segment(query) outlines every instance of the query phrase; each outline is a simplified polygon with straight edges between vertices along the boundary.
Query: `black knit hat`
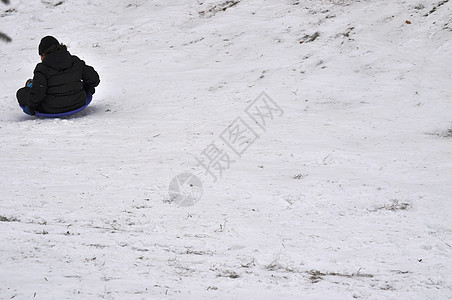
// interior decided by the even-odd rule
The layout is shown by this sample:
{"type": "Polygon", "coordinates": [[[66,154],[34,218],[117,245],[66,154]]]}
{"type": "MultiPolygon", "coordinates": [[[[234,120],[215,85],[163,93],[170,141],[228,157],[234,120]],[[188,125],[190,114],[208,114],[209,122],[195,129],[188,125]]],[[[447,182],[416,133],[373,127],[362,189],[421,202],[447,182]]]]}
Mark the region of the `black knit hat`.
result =
{"type": "Polygon", "coordinates": [[[57,39],[52,36],[47,36],[43,38],[42,38],[40,43],[39,46],[38,51],[39,55],[43,55],[43,53],[51,47],[55,45],[59,45],[59,43],[57,39]]]}

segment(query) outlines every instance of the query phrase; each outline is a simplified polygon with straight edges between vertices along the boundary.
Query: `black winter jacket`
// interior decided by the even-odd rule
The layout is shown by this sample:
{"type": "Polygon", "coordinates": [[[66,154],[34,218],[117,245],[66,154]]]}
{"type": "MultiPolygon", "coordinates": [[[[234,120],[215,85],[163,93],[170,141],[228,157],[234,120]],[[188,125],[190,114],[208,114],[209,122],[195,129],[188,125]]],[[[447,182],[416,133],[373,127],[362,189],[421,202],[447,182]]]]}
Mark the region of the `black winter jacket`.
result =
{"type": "Polygon", "coordinates": [[[86,93],[89,92],[93,94],[100,81],[98,73],[90,66],[86,65],[84,61],[72,55],[65,49],[60,49],[45,56],[42,63],[38,64],[34,71],[33,83],[27,100],[27,104],[31,109],[46,113],[60,113],[74,110],[83,106],[86,102],[86,93]]]}

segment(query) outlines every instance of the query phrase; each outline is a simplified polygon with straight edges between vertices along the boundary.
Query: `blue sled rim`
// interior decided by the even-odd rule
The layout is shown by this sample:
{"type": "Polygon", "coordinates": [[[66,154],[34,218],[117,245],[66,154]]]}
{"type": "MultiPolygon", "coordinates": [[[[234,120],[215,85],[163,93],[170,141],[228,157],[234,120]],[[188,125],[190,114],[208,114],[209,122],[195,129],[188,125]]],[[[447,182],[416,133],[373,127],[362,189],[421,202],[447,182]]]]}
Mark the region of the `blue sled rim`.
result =
{"type": "MultiPolygon", "coordinates": [[[[37,111],[35,112],[35,116],[39,117],[50,118],[64,117],[73,115],[83,110],[84,109],[91,103],[92,99],[92,95],[91,93],[87,93],[86,100],[86,104],[83,106],[77,109],[70,111],[62,113],[57,113],[53,114],[47,113],[42,113],[37,111]]],[[[24,108],[23,106],[20,107],[24,108]]]]}

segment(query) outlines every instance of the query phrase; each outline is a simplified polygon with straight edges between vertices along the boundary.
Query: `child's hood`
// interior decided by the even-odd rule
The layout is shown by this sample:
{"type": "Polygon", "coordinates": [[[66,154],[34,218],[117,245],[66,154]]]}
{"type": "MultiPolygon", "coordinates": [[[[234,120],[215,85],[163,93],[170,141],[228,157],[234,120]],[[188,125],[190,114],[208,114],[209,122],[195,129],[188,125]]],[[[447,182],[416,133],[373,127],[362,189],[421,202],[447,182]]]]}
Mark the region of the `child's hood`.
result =
{"type": "Polygon", "coordinates": [[[57,51],[49,54],[45,56],[42,63],[47,66],[53,69],[59,70],[63,70],[69,68],[72,64],[72,58],[69,52],[65,50],[61,49],[57,51]]]}

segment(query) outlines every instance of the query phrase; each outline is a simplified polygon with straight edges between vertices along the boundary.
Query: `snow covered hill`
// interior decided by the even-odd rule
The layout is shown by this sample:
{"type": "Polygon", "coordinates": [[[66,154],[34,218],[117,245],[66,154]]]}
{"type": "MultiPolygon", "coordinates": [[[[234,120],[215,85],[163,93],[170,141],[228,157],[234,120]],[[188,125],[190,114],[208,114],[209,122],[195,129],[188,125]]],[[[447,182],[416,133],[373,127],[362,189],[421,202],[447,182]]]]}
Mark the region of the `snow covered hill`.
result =
{"type": "Polygon", "coordinates": [[[274,299],[279,298],[334,299],[449,299],[452,294],[452,103],[452,2],[445,0],[409,1],[347,0],[224,0],[120,1],[68,0],[26,1],[12,0],[10,6],[0,4],[0,29],[14,40],[0,45],[0,299],[124,299],[177,298],[274,299]],[[27,116],[19,110],[14,93],[31,76],[38,59],[37,46],[44,35],[54,35],[74,53],[96,68],[102,79],[92,104],[82,113],[67,119],[41,119],[27,116]],[[190,172],[202,181],[203,193],[194,206],[177,206],[167,190],[176,174],[190,172]],[[250,138],[238,155],[227,143],[238,123],[250,138]],[[207,173],[197,160],[219,153],[221,149],[224,170],[207,173]],[[271,104],[263,126],[249,114],[260,103],[271,104]]]}

